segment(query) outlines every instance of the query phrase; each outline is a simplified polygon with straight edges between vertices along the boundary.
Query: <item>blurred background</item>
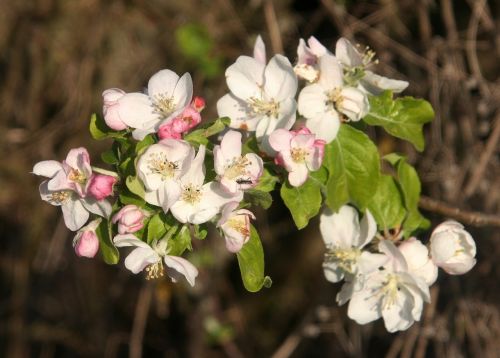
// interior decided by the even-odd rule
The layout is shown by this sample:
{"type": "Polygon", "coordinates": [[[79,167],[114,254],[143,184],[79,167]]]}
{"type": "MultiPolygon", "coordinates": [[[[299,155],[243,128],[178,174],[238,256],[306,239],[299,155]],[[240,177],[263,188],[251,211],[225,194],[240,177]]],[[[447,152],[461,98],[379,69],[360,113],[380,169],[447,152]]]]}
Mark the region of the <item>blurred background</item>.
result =
{"type": "Polygon", "coordinates": [[[500,257],[500,110],[500,2],[479,0],[375,0],[371,1],[229,0],[179,1],[141,0],[0,0],[0,235],[0,357],[150,357],[398,357],[498,357],[500,353],[500,267],[496,267],[500,257]],[[405,332],[388,334],[381,321],[361,327],[348,320],[345,307],[336,307],[335,296],[340,287],[324,280],[321,266],[324,249],[315,220],[303,231],[297,231],[278,196],[270,210],[256,213],[266,255],[266,273],[273,278],[273,286],[253,295],[243,290],[235,257],[226,253],[223,240],[214,233],[204,242],[196,242],[195,254],[190,259],[201,271],[195,288],[162,280],[147,283],[143,275],[132,276],[122,265],[108,266],[97,257],[93,260],[77,258],[72,250],[72,233],[65,227],[59,210],[39,200],[38,185],[41,180],[30,173],[35,162],[50,159],[63,160],[70,147],[87,146],[96,165],[102,164],[98,155],[111,143],[91,141],[88,129],[90,114],[102,111],[101,91],[114,86],[131,92],[142,89],[151,75],[164,67],[193,74],[195,94],[206,97],[205,119],[215,118],[215,103],[227,90],[223,72],[240,54],[250,54],[257,34],[262,34],[269,54],[284,53],[294,61],[298,39],[314,35],[332,50],[340,35],[374,49],[380,61],[378,73],[411,82],[406,94],[428,99],[436,110],[436,119],[425,128],[427,148],[418,155],[411,146],[371,130],[381,152],[400,151],[418,168],[423,184],[423,211],[436,225],[450,215],[459,216],[478,243],[478,263],[471,273],[457,278],[442,274],[432,289],[432,304],[426,306],[421,322],[405,332]]]}

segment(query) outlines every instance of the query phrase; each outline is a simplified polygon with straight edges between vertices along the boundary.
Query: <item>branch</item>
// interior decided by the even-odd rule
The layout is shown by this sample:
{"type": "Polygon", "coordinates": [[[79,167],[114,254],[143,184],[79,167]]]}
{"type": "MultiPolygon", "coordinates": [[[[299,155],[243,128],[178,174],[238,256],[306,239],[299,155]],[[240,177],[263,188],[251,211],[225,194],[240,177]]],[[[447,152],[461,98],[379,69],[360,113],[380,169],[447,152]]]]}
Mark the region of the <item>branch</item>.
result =
{"type": "Polygon", "coordinates": [[[486,226],[491,226],[500,227],[500,216],[487,214],[479,212],[465,211],[445,203],[422,195],[419,202],[419,207],[428,211],[452,218],[466,224],[479,227],[486,226]]]}

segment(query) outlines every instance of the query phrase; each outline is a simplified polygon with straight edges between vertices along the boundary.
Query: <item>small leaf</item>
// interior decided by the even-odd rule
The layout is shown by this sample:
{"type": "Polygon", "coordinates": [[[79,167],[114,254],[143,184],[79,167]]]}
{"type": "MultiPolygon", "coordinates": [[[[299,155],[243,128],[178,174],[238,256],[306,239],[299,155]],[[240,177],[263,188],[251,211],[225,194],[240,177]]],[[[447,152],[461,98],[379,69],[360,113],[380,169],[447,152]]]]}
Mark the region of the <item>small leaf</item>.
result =
{"type": "Polygon", "coordinates": [[[101,154],[101,158],[104,163],[112,165],[119,163],[119,160],[114,151],[115,150],[110,149],[106,151],[105,151],[101,154]]]}
{"type": "Polygon", "coordinates": [[[267,192],[253,189],[250,189],[245,191],[245,199],[253,205],[256,206],[260,206],[265,209],[268,209],[272,204],[273,200],[271,194],[267,192]]]}
{"type": "Polygon", "coordinates": [[[325,148],[325,155],[323,165],[328,169],[329,175],[326,192],[326,203],[334,212],[338,211],[340,207],[352,201],[358,208],[363,209],[367,206],[375,192],[377,187],[380,174],[380,160],[377,148],[367,135],[349,125],[343,124],[341,126],[336,139],[330,143],[325,148]]]}
{"type": "Polygon", "coordinates": [[[135,194],[130,192],[131,191],[126,188],[124,188],[120,190],[119,198],[120,202],[124,205],[135,205],[141,208],[145,206],[146,204],[145,200],[135,194]]]}
{"type": "Polygon", "coordinates": [[[118,263],[119,259],[119,253],[117,249],[112,242],[110,237],[109,222],[106,220],[102,220],[96,230],[97,235],[99,240],[99,248],[101,253],[104,260],[107,264],[114,264],[118,263]]]}
{"type": "MultiPolygon", "coordinates": [[[[175,235],[171,235],[169,239],[168,247],[169,251],[169,255],[177,256],[181,256],[184,252],[186,250],[192,251],[191,238],[190,232],[188,226],[183,226],[179,232],[175,235]]],[[[177,226],[170,228],[169,233],[173,230],[177,230],[177,226]]]]}
{"type": "Polygon", "coordinates": [[[155,139],[153,134],[148,134],[148,135],[144,137],[141,141],[136,144],[135,151],[137,155],[140,155],[145,149],[151,145],[156,143],[155,139]]]}
{"type": "Polygon", "coordinates": [[[279,180],[276,176],[272,175],[265,167],[264,169],[262,175],[259,179],[259,180],[258,184],[252,189],[266,192],[270,192],[274,190],[276,184],[279,180]]]}
{"type": "Polygon", "coordinates": [[[264,286],[269,288],[271,284],[271,280],[268,276],[264,276],[264,251],[258,233],[252,225],[250,239],[237,254],[237,257],[243,283],[244,287],[250,292],[257,292],[264,286]]]}
{"type": "Polygon", "coordinates": [[[310,177],[304,184],[299,187],[294,187],[290,185],[288,181],[282,185],[280,193],[283,200],[290,212],[298,229],[306,227],[310,219],[314,217],[318,214],[322,204],[321,187],[313,180],[310,177]]]}
{"type": "Polygon", "coordinates": [[[108,127],[105,122],[103,118],[94,113],[91,117],[90,121],[89,130],[92,138],[98,140],[102,140],[108,138],[124,138],[124,132],[117,132],[108,127]]]}
{"type": "Polygon", "coordinates": [[[201,144],[206,145],[209,143],[208,138],[223,131],[229,123],[229,119],[226,117],[222,117],[224,118],[219,118],[212,122],[207,123],[199,126],[199,129],[193,131],[184,136],[184,140],[185,140],[193,144],[201,144]]]}
{"type": "Polygon", "coordinates": [[[205,239],[208,233],[207,230],[199,225],[193,225],[193,235],[196,239],[201,240],[205,239]]]}
{"type": "Polygon", "coordinates": [[[396,228],[400,226],[406,215],[406,211],[403,202],[402,196],[398,188],[394,179],[388,175],[382,175],[379,180],[376,192],[368,206],[368,208],[374,217],[380,230],[396,228]]]}
{"type": "Polygon", "coordinates": [[[126,179],[126,185],[129,190],[133,193],[142,198],[144,198],[145,194],[145,190],[143,185],[139,178],[135,176],[128,176],[126,179]]]}
{"type": "Polygon", "coordinates": [[[156,239],[157,240],[161,239],[166,234],[167,230],[166,226],[165,225],[160,217],[160,213],[155,215],[150,218],[147,228],[147,243],[150,244],[156,239]]]}
{"type": "Polygon", "coordinates": [[[381,126],[389,133],[397,137],[408,141],[412,143],[418,151],[423,151],[425,144],[422,128],[424,124],[432,121],[435,115],[432,107],[429,102],[422,99],[416,99],[412,97],[404,97],[393,100],[391,91],[386,91],[378,96],[370,96],[369,100],[370,104],[370,111],[363,119],[367,124],[381,126]]]}

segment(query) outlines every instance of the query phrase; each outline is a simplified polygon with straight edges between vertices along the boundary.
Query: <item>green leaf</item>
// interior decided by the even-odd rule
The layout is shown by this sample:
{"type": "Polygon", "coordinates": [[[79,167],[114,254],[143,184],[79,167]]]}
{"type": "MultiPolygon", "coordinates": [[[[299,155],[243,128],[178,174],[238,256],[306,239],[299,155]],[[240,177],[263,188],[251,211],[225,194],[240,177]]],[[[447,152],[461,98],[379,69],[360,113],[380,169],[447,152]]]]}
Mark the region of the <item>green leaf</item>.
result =
{"type": "Polygon", "coordinates": [[[401,194],[393,177],[388,175],[382,175],[378,182],[378,187],[368,207],[368,208],[374,217],[380,230],[386,230],[400,227],[406,215],[406,211],[403,203],[403,199],[401,194]]]}
{"type": "Polygon", "coordinates": [[[119,253],[117,249],[112,242],[110,236],[110,226],[109,228],[110,223],[106,220],[103,219],[97,228],[96,231],[99,241],[99,248],[101,253],[104,260],[107,264],[114,264],[118,263],[119,259],[119,253]]]}
{"type": "Polygon", "coordinates": [[[407,163],[406,158],[395,153],[388,154],[384,158],[392,164],[396,168],[398,181],[403,196],[404,204],[408,212],[408,215],[403,224],[403,228],[405,232],[406,237],[410,236],[412,232],[418,229],[425,229],[430,226],[430,222],[423,216],[421,214],[418,208],[418,202],[420,197],[421,185],[418,175],[414,167],[407,163]]]}
{"type": "Polygon", "coordinates": [[[187,134],[183,139],[193,144],[201,144],[206,145],[209,143],[208,138],[209,137],[219,133],[224,130],[230,121],[228,117],[223,117],[215,120],[206,124],[201,125],[200,128],[187,134]]]}
{"type": "Polygon", "coordinates": [[[135,168],[134,161],[132,157],[126,157],[123,161],[119,166],[119,170],[121,171],[123,177],[131,176],[135,175],[135,168]]]}
{"type": "Polygon", "coordinates": [[[245,191],[245,199],[253,205],[256,206],[260,206],[265,209],[268,209],[272,204],[273,200],[271,194],[267,192],[259,190],[251,189],[249,189],[245,191]]]}
{"type": "Polygon", "coordinates": [[[269,276],[264,276],[264,251],[258,233],[252,225],[251,230],[250,239],[237,254],[237,257],[243,283],[244,287],[250,292],[257,292],[264,286],[268,288],[271,286],[272,282],[269,276]]]}
{"type": "Polygon", "coordinates": [[[164,223],[161,218],[159,213],[155,215],[150,218],[147,228],[147,243],[150,244],[156,239],[156,240],[160,240],[166,234],[167,230],[164,223]]]}
{"type": "Polygon", "coordinates": [[[262,174],[262,175],[259,179],[259,180],[258,184],[252,189],[266,192],[270,192],[274,190],[276,184],[279,180],[276,176],[272,175],[265,167],[262,174]]]}
{"type": "Polygon", "coordinates": [[[380,159],[377,149],[375,145],[366,134],[348,125],[344,124],[341,126],[336,139],[327,145],[325,149],[325,155],[323,165],[328,169],[329,175],[326,192],[326,203],[334,212],[338,211],[340,207],[352,201],[358,208],[363,209],[367,206],[375,192],[377,187],[380,174],[380,159]]]}
{"type": "Polygon", "coordinates": [[[318,170],[309,173],[309,178],[321,187],[323,187],[327,184],[328,178],[328,173],[327,169],[323,166],[321,166],[318,170]]]}
{"type": "Polygon", "coordinates": [[[117,132],[108,127],[105,122],[103,118],[94,113],[91,117],[90,121],[89,130],[92,138],[98,140],[102,140],[108,138],[124,138],[123,132],[117,132]]]}
{"type": "Polygon", "coordinates": [[[301,229],[307,226],[309,220],[318,214],[322,204],[321,187],[313,180],[310,177],[304,184],[299,187],[292,187],[288,181],[282,185],[280,193],[285,204],[288,208],[298,229],[301,229]]]}
{"type": "Polygon", "coordinates": [[[119,160],[115,153],[115,151],[111,149],[110,149],[106,151],[105,151],[101,154],[101,158],[104,163],[112,165],[119,163],[119,160]]]}
{"type": "Polygon", "coordinates": [[[418,151],[423,151],[425,144],[422,128],[424,124],[432,121],[435,115],[432,107],[429,102],[422,99],[416,99],[412,97],[404,97],[393,100],[391,91],[386,91],[378,96],[370,96],[369,100],[370,104],[370,111],[363,119],[367,124],[381,126],[390,134],[397,137],[408,141],[412,143],[418,151]]]}
{"type": "MultiPolygon", "coordinates": [[[[179,232],[175,235],[171,235],[171,237],[168,237],[169,243],[168,242],[169,255],[177,256],[181,256],[184,252],[186,250],[192,251],[191,238],[190,232],[188,226],[183,226],[179,232]]],[[[169,231],[167,235],[173,231],[171,230],[177,230],[177,226],[173,226],[169,231]]]]}
{"type": "Polygon", "coordinates": [[[136,154],[140,155],[145,149],[151,145],[156,143],[155,139],[153,134],[148,134],[150,135],[145,136],[141,141],[136,144],[135,150],[136,154]]]}
{"type": "Polygon", "coordinates": [[[196,239],[201,240],[205,239],[208,233],[208,231],[204,228],[199,225],[193,225],[193,235],[196,239]]]}
{"type": "Polygon", "coordinates": [[[122,188],[120,191],[119,198],[120,202],[124,205],[135,205],[141,208],[145,206],[146,204],[145,200],[142,198],[131,192],[126,188],[122,188]]]}
{"type": "Polygon", "coordinates": [[[145,190],[143,185],[139,178],[135,176],[128,176],[126,179],[126,185],[129,190],[134,194],[142,198],[144,198],[145,194],[145,190]]]}

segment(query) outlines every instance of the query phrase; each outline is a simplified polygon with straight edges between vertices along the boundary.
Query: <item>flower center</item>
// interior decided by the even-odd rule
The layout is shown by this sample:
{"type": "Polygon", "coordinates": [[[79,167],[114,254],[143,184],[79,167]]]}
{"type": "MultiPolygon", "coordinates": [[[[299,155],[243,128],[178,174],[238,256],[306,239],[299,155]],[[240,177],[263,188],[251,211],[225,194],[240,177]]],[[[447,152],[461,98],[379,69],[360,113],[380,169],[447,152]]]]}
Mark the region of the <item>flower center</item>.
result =
{"type": "Polygon", "coordinates": [[[307,155],[308,155],[308,151],[306,149],[302,148],[292,148],[291,151],[291,156],[293,161],[297,163],[302,163],[304,162],[307,155]]]}
{"type": "Polygon", "coordinates": [[[254,97],[252,97],[247,101],[250,107],[252,112],[256,115],[264,115],[270,117],[278,118],[279,112],[279,102],[275,102],[273,99],[269,101],[265,101],[254,97]]]}
{"type": "Polygon", "coordinates": [[[199,203],[201,199],[202,193],[202,191],[200,187],[193,184],[189,184],[185,186],[184,185],[183,190],[181,196],[181,200],[182,200],[192,205],[199,203]]]}
{"type": "Polygon", "coordinates": [[[69,198],[71,194],[71,192],[69,191],[59,191],[51,194],[48,199],[50,203],[51,202],[57,204],[61,204],[67,201],[69,198]]]}
{"type": "Polygon", "coordinates": [[[336,247],[333,247],[328,249],[327,253],[325,255],[325,260],[328,262],[336,263],[339,267],[350,274],[354,274],[356,270],[356,264],[361,253],[359,249],[354,248],[344,249],[336,247]]]}
{"type": "Polygon", "coordinates": [[[175,106],[172,96],[168,97],[166,95],[162,94],[158,94],[153,97],[154,114],[155,113],[163,117],[167,117],[174,112],[175,106]]]}
{"type": "Polygon", "coordinates": [[[148,167],[152,173],[160,174],[163,180],[169,179],[174,177],[176,173],[179,169],[179,166],[177,162],[172,162],[168,160],[165,153],[160,152],[158,153],[154,153],[150,154],[150,158],[148,161],[148,167]]]}
{"type": "Polygon", "coordinates": [[[250,233],[250,231],[244,216],[239,215],[234,217],[233,217],[228,220],[228,226],[230,227],[239,233],[245,238],[249,237],[250,233]]]}
{"type": "Polygon", "coordinates": [[[77,169],[71,169],[69,174],[68,177],[69,180],[80,184],[84,184],[85,183],[87,179],[85,175],[80,171],[77,169]]]}
{"type": "Polygon", "coordinates": [[[379,292],[379,293],[383,298],[382,305],[384,309],[390,308],[395,302],[396,304],[397,296],[398,292],[400,289],[398,282],[398,277],[394,274],[388,274],[387,279],[384,283],[379,292]]]}
{"type": "Polygon", "coordinates": [[[341,88],[336,88],[332,90],[327,92],[326,93],[326,98],[327,96],[326,105],[332,109],[336,109],[340,107],[344,98],[341,94],[341,88]]]}
{"type": "Polygon", "coordinates": [[[224,177],[225,177],[230,180],[233,180],[241,176],[248,175],[246,168],[250,163],[250,161],[245,157],[243,157],[239,156],[241,157],[235,157],[230,164],[226,166],[226,168],[224,172],[224,177]]]}
{"type": "Polygon", "coordinates": [[[161,259],[155,263],[149,265],[145,269],[147,273],[146,279],[148,280],[155,279],[162,277],[164,274],[163,263],[161,259]]]}

